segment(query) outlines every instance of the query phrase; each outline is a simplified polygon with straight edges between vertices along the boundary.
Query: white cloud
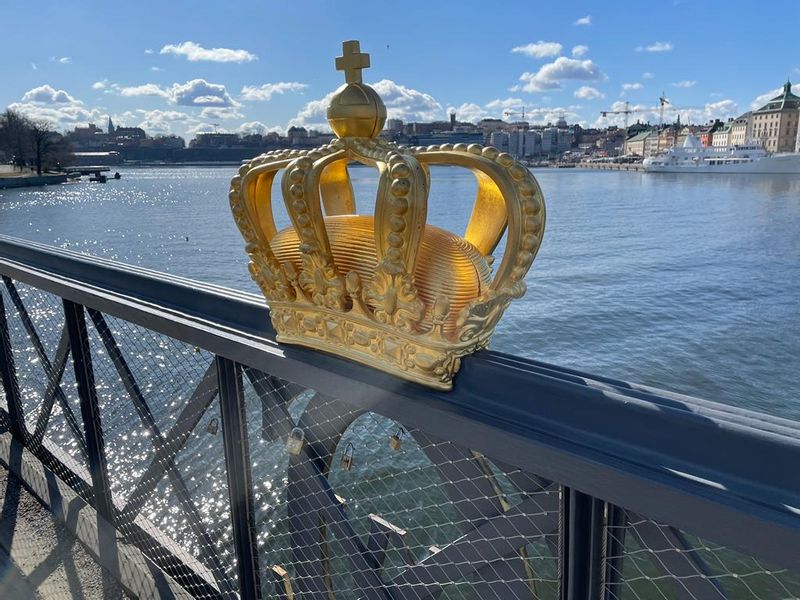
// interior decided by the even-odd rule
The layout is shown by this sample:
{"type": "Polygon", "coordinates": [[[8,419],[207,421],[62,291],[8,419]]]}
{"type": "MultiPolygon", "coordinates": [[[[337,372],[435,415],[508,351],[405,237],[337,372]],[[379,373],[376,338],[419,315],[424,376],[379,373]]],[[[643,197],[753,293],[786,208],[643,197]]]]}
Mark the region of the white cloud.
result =
{"type": "Polygon", "coordinates": [[[256,55],[242,49],[216,48],[205,48],[194,42],[190,41],[186,41],[176,45],[172,44],[166,45],[160,49],[160,54],[171,54],[184,57],[191,62],[201,61],[222,62],[222,63],[233,62],[238,63],[249,62],[257,59],[256,55]]]}
{"type": "Polygon", "coordinates": [[[154,53],[154,50],[149,48],[147,49],[145,49],[144,53],[150,55],[154,53]]]}
{"type": "Polygon", "coordinates": [[[398,118],[407,121],[430,121],[439,118],[442,112],[442,106],[430,95],[420,91],[400,85],[391,80],[385,79],[371,85],[381,97],[386,105],[389,118],[398,118]]]}
{"type": "Polygon", "coordinates": [[[69,64],[72,62],[72,58],[67,56],[61,57],[52,56],[50,59],[51,62],[55,62],[61,64],[69,64]]]}
{"type": "Polygon", "coordinates": [[[652,79],[654,78],[654,74],[650,72],[646,72],[642,74],[642,79],[646,79],[647,80],[652,79]]]}
{"type": "Polygon", "coordinates": [[[693,80],[683,80],[681,81],[672,83],[671,85],[675,87],[684,88],[690,88],[696,85],[697,81],[693,80]]]}
{"type": "Polygon", "coordinates": [[[207,107],[202,109],[200,115],[200,119],[226,120],[235,119],[243,119],[244,115],[238,111],[236,107],[226,107],[222,108],[212,107],[207,107]]]}
{"type": "Polygon", "coordinates": [[[561,82],[567,80],[601,80],[605,78],[595,63],[590,60],[578,60],[559,56],[554,62],[545,64],[535,73],[525,72],[519,78],[524,84],[517,89],[528,92],[539,92],[547,90],[556,90],[561,89],[561,82]]]}
{"type": "Polygon", "coordinates": [[[103,90],[107,88],[109,84],[109,80],[105,79],[103,80],[94,82],[91,87],[95,90],[103,90]]]}
{"type": "Polygon", "coordinates": [[[523,54],[530,57],[537,58],[542,58],[559,55],[563,49],[562,43],[539,41],[535,43],[530,43],[526,45],[514,47],[511,51],[513,53],[523,54]]]}
{"type": "MultiPolygon", "coordinates": [[[[387,108],[388,118],[397,118],[407,122],[418,121],[429,121],[442,118],[442,106],[429,94],[398,84],[391,80],[385,79],[371,85],[382,98],[387,108]]],[[[301,126],[321,130],[329,130],[326,117],[327,109],[334,92],[330,92],[324,98],[308,102],[289,123],[290,126],[301,126]]]]}
{"type": "Polygon", "coordinates": [[[186,106],[214,106],[218,107],[239,106],[239,104],[231,98],[224,85],[220,84],[209,83],[203,79],[195,79],[182,84],[173,84],[170,90],[170,101],[176,104],[186,106]]]}
{"type": "Polygon", "coordinates": [[[77,100],[74,104],[45,104],[33,102],[12,103],[8,108],[22,113],[32,119],[46,121],[59,130],[72,129],[75,125],[101,121],[103,114],[99,110],[87,108],[77,100]]]}
{"type": "Polygon", "coordinates": [[[518,112],[522,109],[525,104],[524,100],[514,97],[509,97],[504,99],[495,99],[485,104],[486,108],[491,109],[496,114],[499,112],[511,111],[518,112]]]}
{"type": "Polygon", "coordinates": [[[637,52],[650,52],[652,53],[665,52],[673,50],[673,44],[670,42],[656,42],[646,46],[638,46],[636,49],[637,52]]]}
{"type": "Polygon", "coordinates": [[[484,108],[474,103],[462,103],[459,107],[450,106],[445,110],[446,114],[455,113],[458,121],[476,123],[489,115],[484,108]]]}
{"type": "Polygon", "coordinates": [[[31,65],[32,70],[36,71],[38,68],[36,64],[34,63],[30,63],[31,65]]]}
{"type": "Polygon", "coordinates": [[[505,115],[506,112],[521,113],[524,106],[525,114],[524,120],[530,124],[539,125],[544,125],[548,123],[554,123],[563,115],[569,122],[576,122],[580,119],[576,111],[581,107],[577,106],[557,107],[539,107],[533,108],[525,106],[525,101],[515,97],[493,99],[485,105],[487,116],[512,120],[522,120],[522,114],[505,115]]]}
{"type": "Polygon", "coordinates": [[[59,104],[80,104],[80,102],[63,90],[56,90],[51,85],[46,84],[27,91],[22,98],[23,103],[59,104]]]}
{"type": "Polygon", "coordinates": [[[258,121],[244,122],[238,127],[237,132],[241,134],[255,134],[264,135],[268,133],[275,132],[285,136],[286,131],[285,128],[276,126],[268,126],[262,122],[258,121]]]}
{"type": "Polygon", "coordinates": [[[638,82],[633,82],[635,83],[623,83],[622,86],[622,90],[625,91],[640,90],[644,87],[643,86],[642,84],[638,82]]]}
{"type": "Polygon", "coordinates": [[[152,83],[142,84],[143,85],[121,87],[114,84],[113,87],[118,91],[119,95],[126,97],[151,96],[160,96],[165,98],[169,98],[169,92],[163,89],[156,84],[152,83]]]}
{"type": "Polygon", "coordinates": [[[594,87],[586,86],[582,86],[574,92],[574,97],[581,99],[585,99],[589,100],[594,99],[600,99],[605,97],[605,95],[594,87]]]}
{"type": "Polygon", "coordinates": [[[150,71],[155,72],[163,72],[165,69],[162,68],[157,66],[151,66],[150,69],[150,71]]]}
{"type": "Polygon", "coordinates": [[[307,84],[296,82],[279,82],[275,83],[267,83],[260,86],[244,86],[241,91],[241,98],[245,100],[254,101],[267,101],[271,100],[272,96],[276,94],[282,95],[287,92],[298,92],[308,88],[307,84]]]}
{"type": "Polygon", "coordinates": [[[171,104],[183,106],[210,107],[232,107],[237,108],[242,106],[231,97],[224,85],[220,84],[210,83],[203,79],[194,79],[183,84],[175,83],[170,86],[163,86],[153,83],[148,83],[135,86],[121,86],[117,84],[108,84],[109,89],[124,97],[153,96],[165,98],[171,104]]]}
{"type": "Polygon", "coordinates": [[[587,15],[576,20],[573,24],[573,25],[578,26],[587,26],[591,25],[592,21],[591,15],[587,15]]]}
{"type": "MultiPolygon", "coordinates": [[[[142,120],[137,124],[149,134],[168,134],[176,132],[176,124],[180,125],[181,129],[197,121],[191,116],[183,112],[171,110],[152,110],[148,111],[140,109],[136,111],[136,117],[142,120]]],[[[127,115],[122,121],[131,121],[132,116],[127,115]]]]}
{"type": "Polygon", "coordinates": [[[585,45],[577,45],[572,48],[571,53],[573,57],[578,58],[584,56],[589,51],[589,47],[585,45]]]}

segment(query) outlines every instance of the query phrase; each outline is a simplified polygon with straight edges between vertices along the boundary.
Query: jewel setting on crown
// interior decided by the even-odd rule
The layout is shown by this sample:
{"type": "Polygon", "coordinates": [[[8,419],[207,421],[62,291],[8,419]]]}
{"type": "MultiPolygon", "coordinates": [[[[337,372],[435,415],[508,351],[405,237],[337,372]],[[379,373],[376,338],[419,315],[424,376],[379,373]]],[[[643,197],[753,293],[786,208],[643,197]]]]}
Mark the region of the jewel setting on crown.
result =
{"type": "Polygon", "coordinates": [[[508,154],[476,144],[446,144],[423,147],[402,147],[378,137],[386,120],[386,108],[376,91],[362,82],[361,69],[369,67],[369,56],[360,52],[359,41],[343,43],[343,56],[336,59],[336,68],[345,72],[346,83],[335,92],[327,112],[328,122],[338,138],[314,150],[275,150],[248,161],[233,179],[229,196],[234,218],[246,242],[250,273],[265,295],[278,341],[326,351],[437,389],[450,390],[462,357],[485,347],[509,302],[525,293],[524,278],[541,243],[546,213],[541,190],[529,170],[508,154]],[[454,165],[471,170],[477,179],[477,194],[465,233],[460,236],[426,223],[431,165],[454,165]],[[374,215],[357,215],[348,166],[352,161],[377,168],[379,180],[374,215]],[[282,171],[281,189],[292,226],[278,232],[272,211],[271,188],[277,172],[282,171]],[[492,253],[505,233],[506,245],[502,260],[494,264],[492,253]]]}

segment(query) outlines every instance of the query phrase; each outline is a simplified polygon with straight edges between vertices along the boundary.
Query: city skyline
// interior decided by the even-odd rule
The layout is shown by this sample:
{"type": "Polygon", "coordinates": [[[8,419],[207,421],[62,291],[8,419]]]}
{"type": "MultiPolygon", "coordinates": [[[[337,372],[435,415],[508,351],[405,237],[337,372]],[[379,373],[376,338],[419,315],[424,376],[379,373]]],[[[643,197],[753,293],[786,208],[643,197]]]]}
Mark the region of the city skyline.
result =
{"type": "Polygon", "coordinates": [[[5,64],[8,82],[0,91],[0,103],[37,118],[48,118],[61,130],[92,122],[102,126],[109,115],[119,124],[142,127],[152,134],[174,134],[190,137],[202,131],[284,131],[292,125],[325,130],[326,96],[340,85],[343,77],[332,67],[343,39],[360,39],[373,64],[364,77],[383,96],[391,117],[412,121],[445,120],[453,109],[462,121],[473,121],[526,109],[526,120],[534,124],[553,122],[563,113],[567,120],[587,126],[622,125],[622,115],[600,118],[600,111],[618,109],[627,101],[644,112],[631,115],[631,120],[658,121],[658,97],[664,92],[673,104],[664,117],[697,122],[737,116],[776,95],[787,78],[800,80],[800,61],[783,50],[800,15],[796,4],[778,3],[789,18],[770,22],[771,32],[756,44],[746,43],[759,8],[731,2],[690,5],[680,3],[602,7],[589,3],[533,9],[521,3],[506,3],[496,19],[482,19],[478,3],[461,3],[458,8],[408,4],[398,15],[396,7],[373,6],[368,15],[358,3],[347,2],[305,10],[297,6],[225,5],[225,19],[208,5],[142,3],[133,8],[88,2],[64,12],[55,3],[45,2],[37,23],[39,31],[57,30],[59,35],[36,35],[32,50],[29,28],[12,28],[0,43],[4,56],[25,56],[5,64]]]}

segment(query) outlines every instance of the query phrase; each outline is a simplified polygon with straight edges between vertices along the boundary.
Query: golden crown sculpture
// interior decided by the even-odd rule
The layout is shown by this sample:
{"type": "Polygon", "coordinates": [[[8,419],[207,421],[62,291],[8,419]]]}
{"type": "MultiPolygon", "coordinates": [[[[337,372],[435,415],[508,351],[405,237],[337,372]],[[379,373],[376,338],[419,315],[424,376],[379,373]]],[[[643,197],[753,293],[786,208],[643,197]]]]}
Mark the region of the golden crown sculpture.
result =
{"type": "Polygon", "coordinates": [[[343,56],[336,59],[336,69],[345,71],[346,83],[335,92],[327,112],[328,121],[338,139],[313,150],[276,150],[257,157],[242,166],[232,182],[229,198],[234,218],[246,242],[250,273],[266,297],[278,341],[327,351],[431,387],[448,390],[464,356],[487,346],[491,334],[510,301],[525,294],[524,278],[541,243],[546,220],[542,192],[529,170],[508,154],[476,144],[446,144],[423,147],[402,147],[378,137],[386,119],[386,108],[376,91],[362,82],[361,69],[369,67],[369,55],[361,53],[357,40],[343,43],[343,56]],[[426,223],[430,164],[468,167],[477,177],[478,193],[463,237],[426,223]],[[356,215],[353,191],[347,168],[351,160],[378,168],[379,182],[374,216],[356,215]],[[282,169],[282,194],[293,226],[277,232],[271,205],[271,189],[275,175],[282,169]],[[506,250],[492,277],[492,253],[507,229],[506,250]]]}

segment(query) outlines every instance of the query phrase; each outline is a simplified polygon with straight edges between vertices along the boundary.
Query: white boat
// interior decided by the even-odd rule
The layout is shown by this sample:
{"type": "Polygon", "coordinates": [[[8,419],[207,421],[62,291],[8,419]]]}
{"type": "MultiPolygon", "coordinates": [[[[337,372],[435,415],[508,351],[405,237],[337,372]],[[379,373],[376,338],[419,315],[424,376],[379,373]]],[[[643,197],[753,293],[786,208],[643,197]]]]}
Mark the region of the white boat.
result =
{"type": "Polygon", "coordinates": [[[656,156],[645,158],[642,164],[645,172],[696,173],[733,173],[800,174],[800,153],[780,153],[770,154],[759,144],[753,142],[741,145],[726,147],[704,147],[695,135],[687,135],[682,147],[674,147],[667,151],[656,156]]]}

